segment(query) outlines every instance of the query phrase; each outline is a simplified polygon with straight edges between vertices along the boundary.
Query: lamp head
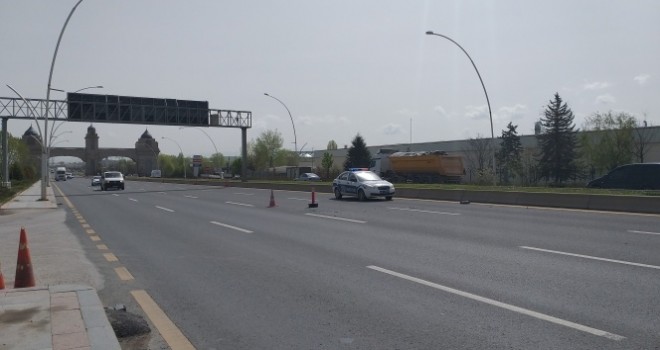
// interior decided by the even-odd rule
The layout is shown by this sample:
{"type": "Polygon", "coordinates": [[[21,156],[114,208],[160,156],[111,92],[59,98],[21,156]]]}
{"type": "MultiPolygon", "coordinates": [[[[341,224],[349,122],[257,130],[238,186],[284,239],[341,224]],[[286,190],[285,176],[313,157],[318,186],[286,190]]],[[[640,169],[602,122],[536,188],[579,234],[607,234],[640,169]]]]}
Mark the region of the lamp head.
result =
{"type": "Polygon", "coordinates": [[[429,35],[433,35],[436,34],[432,31],[426,31],[425,35],[426,34],[429,35]]]}

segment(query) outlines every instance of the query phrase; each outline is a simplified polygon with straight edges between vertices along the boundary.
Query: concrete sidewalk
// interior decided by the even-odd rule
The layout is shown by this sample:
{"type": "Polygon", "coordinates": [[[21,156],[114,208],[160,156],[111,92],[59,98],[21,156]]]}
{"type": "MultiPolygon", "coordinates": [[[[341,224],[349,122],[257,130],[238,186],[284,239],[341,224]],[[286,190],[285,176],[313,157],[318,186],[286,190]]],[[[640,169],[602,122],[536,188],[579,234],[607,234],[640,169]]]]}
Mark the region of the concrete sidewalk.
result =
{"type": "Polygon", "coordinates": [[[52,187],[47,187],[48,201],[40,201],[42,185],[38,182],[0,208],[0,267],[3,274],[6,289],[0,291],[0,350],[19,349],[102,349],[120,350],[120,345],[108,320],[96,288],[103,288],[102,278],[91,262],[86,258],[80,243],[65,224],[66,212],[59,208],[52,187]],[[37,287],[12,290],[21,227],[25,227],[28,235],[28,243],[37,287]]]}

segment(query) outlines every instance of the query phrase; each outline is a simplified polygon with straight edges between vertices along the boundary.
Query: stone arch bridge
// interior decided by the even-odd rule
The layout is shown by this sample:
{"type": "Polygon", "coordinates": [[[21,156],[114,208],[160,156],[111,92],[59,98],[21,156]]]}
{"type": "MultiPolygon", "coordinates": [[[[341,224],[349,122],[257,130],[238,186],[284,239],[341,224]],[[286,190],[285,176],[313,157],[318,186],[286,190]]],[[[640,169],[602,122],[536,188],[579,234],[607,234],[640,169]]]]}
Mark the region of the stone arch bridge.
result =
{"type": "MultiPolygon", "coordinates": [[[[139,176],[150,176],[151,170],[158,169],[158,156],[160,152],[157,142],[146,129],[135,144],[135,148],[99,148],[99,137],[94,127],[90,125],[87,130],[85,138],[85,147],[52,147],[50,151],[50,157],[65,156],[75,157],[79,158],[85,162],[85,175],[91,176],[100,173],[101,169],[101,160],[110,157],[124,157],[129,158],[135,162],[137,170],[139,176]]],[[[27,146],[31,155],[35,169],[40,169],[41,155],[41,139],[31,126],[23,135],[22,140],[27,146]]]]}

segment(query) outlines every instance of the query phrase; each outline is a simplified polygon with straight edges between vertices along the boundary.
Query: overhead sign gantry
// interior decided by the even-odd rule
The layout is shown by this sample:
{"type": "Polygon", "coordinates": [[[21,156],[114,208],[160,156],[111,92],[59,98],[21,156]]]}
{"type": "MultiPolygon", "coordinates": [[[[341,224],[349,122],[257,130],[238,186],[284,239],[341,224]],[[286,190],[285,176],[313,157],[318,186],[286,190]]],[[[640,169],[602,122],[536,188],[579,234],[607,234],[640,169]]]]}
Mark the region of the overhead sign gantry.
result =
{"type": "MultiPolygon", "coordinates": [[[[252,112],[246,111],[211,109],[207,101],[182,100],[178,99],[72,93],[68,93],[66,101],[56,100],[49,101],[48,120],[57,121],[100,123],[135,124],[206,127],[240,128],[242,135],[242,156],[245,160],[247,156],[247,129],[252,127],[252,112]]],[[[46,100],[40,99],[32,99],[8,98],[0,97],[0,118],[2,118],[2,128],[3,140],[7,140],[7,119],[45,119],[46,100]]],[[[247,162],[243,161],[243,178],[244,180],[247,162]]],[[[3,173],[6,173],[5,167],[3,163],[3,173]]],[[[5,146],[2,152],[6,152],[5,146]]]]}

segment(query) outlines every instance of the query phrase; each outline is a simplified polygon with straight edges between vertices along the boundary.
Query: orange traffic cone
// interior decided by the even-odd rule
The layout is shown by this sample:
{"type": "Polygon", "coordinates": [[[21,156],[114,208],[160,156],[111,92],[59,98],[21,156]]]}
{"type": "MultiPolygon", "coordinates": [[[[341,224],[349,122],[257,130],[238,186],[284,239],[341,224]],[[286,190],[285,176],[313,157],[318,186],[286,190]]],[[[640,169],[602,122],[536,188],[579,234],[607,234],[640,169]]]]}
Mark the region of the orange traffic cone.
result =
{"type": "Polygon", "coordinates": [[[35,280],[33,272],[27,238],[27,234],[25,228],[21,228],[20,239],[16,270],[14,288],[18,288],[35,287],[35,280]]]}
{"type": "Polygon", "coordinates": [[[315,189],[316,188],[312,187],[311,198],[312,201],[308,205],[309,208],[316,208],[318,207],[318,203],[316,203],[315,196],[315,189]]]}
{"type": "Polygon", "coordinates": [[[1,263],[0,266],[0,290],[4,289],[5,287],[4,279],[1,268],[1,263]]]}
{"type": "Polygon", "coordinates": [[[270,201],[268,208],[271,208],[276,206],[274,197],[274,193],[273,190],[271,190],[270,201]]]}

